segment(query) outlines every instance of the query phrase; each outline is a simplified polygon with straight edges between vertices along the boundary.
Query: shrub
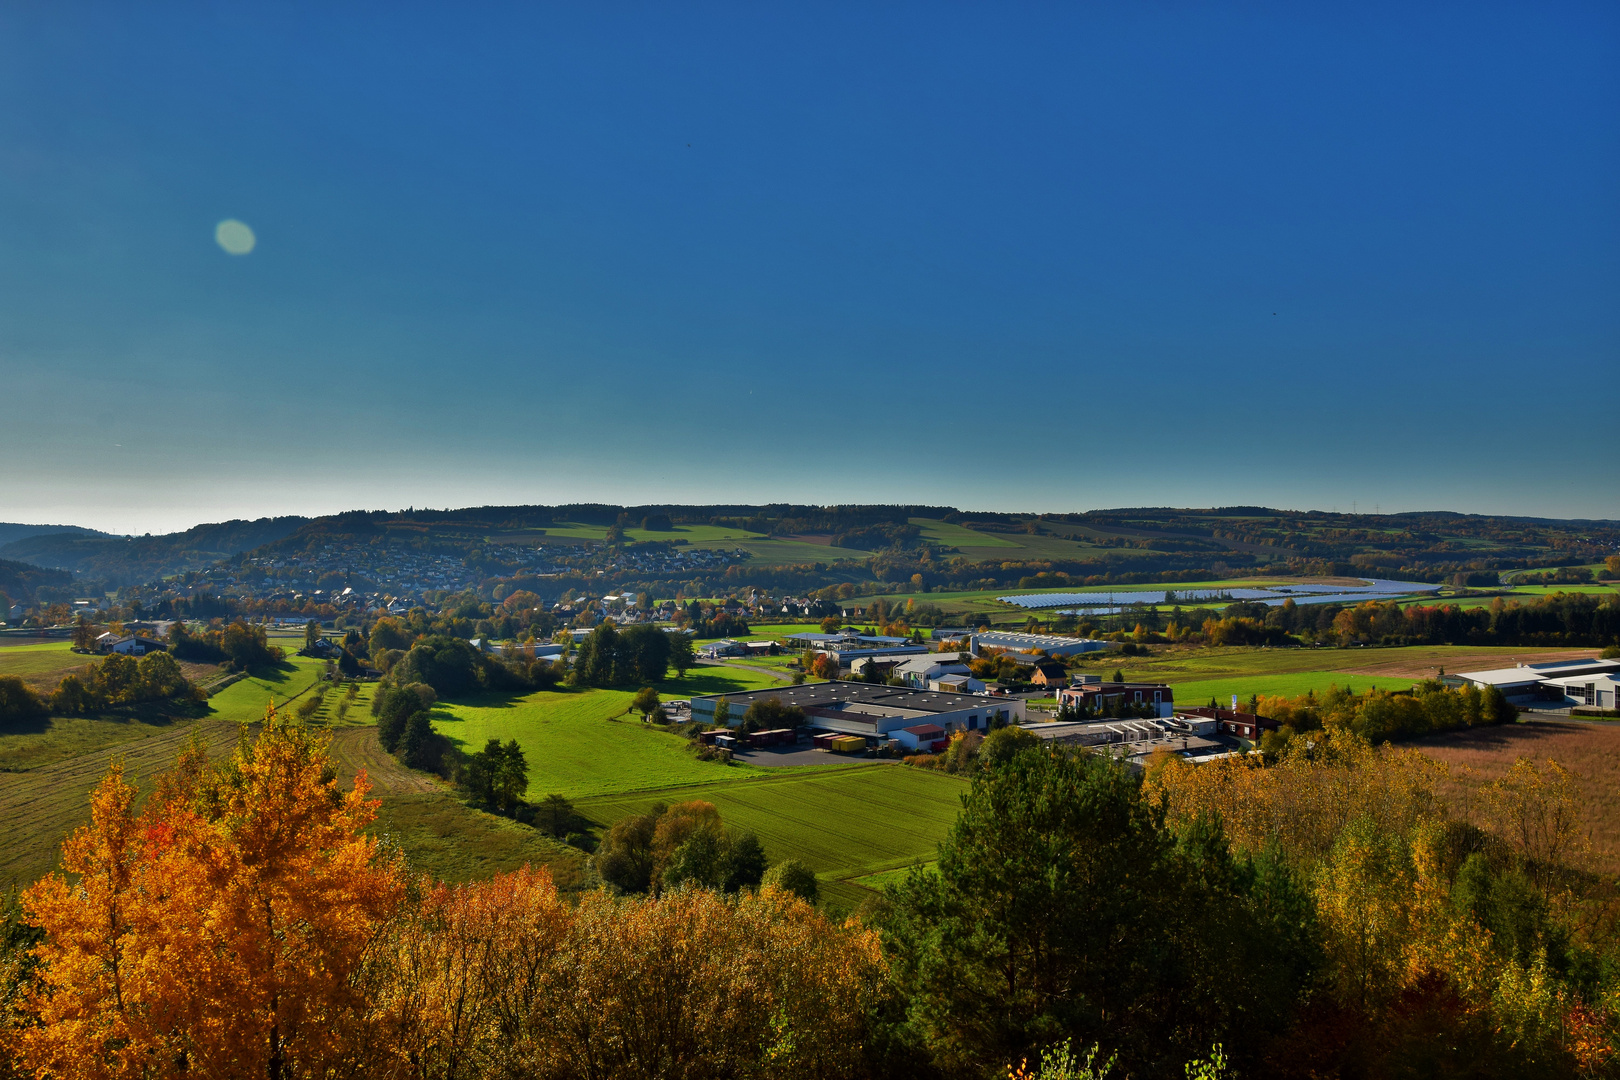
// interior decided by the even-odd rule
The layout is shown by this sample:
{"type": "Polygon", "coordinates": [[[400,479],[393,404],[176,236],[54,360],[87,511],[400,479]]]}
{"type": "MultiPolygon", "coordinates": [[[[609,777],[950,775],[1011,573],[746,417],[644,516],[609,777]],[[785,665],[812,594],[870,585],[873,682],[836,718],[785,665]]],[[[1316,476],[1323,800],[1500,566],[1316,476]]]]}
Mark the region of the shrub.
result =
{"type": "Polygon", "coordinates": [[[762,886],[773,886],[794,894],[811,903],[815,903],[819,896],[819,884],[815,873],[799,860],[789,859],[779,863],[767,870],[762,879],[762,886]]]}
{"type": "Polygon", "coordinates": [[[22,723],[43,719],[48,715],[48,709],[37,693],[20,678],[12,675],[0,676],[0,723],[22,723]]]}

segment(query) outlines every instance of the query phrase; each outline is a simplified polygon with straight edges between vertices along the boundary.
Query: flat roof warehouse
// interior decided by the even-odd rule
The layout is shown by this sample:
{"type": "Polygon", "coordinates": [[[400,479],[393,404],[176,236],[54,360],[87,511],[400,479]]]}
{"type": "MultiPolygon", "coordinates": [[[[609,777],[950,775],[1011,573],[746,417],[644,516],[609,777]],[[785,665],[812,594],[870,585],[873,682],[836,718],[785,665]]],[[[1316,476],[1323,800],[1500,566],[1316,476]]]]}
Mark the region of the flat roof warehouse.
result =
{"type": "Polygon", "coordinates": [[[995,719],[1017,724],[1025,719],[1024,701],[1016,698],[1002,698],[865,683],[829,682],[746,692],[734,695],[711,695],[692,698],[692,719],[713,723],[717,702],[724,696],[728,702],[728,723],[736,725],[753,702],[775,697],[784,705],[802,708],[816,728],[872,736],[884,736],[926,720],[941,727],[947,734],[956,730],[976,730],[990,727],[995,719]]]}

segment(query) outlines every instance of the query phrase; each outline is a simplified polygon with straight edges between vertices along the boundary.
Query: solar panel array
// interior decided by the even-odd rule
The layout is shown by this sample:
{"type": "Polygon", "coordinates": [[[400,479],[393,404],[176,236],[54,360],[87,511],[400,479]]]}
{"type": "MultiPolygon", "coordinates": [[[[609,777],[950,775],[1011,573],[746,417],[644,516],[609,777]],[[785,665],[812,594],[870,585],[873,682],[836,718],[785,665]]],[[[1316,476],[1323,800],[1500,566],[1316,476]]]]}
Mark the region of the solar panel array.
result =
{"type": "Polygon", "coordinates": [[[997,597],[999,601],[1029,609],[1066,609],[1061,614],[1096,614],[1115,613],[1132,605],[1154,605],[1166,603],[1171,592],[1177,603],[1224,603],[1238,601],[1257,601],[1276,607],[1291,599],[1300,604],[1354,603],[1436,591],[1439,585],[1366,578],[1366,584],[1360,587],[1308,582],[1263,588],[1136,590],[1019,594],[997,597]]]}

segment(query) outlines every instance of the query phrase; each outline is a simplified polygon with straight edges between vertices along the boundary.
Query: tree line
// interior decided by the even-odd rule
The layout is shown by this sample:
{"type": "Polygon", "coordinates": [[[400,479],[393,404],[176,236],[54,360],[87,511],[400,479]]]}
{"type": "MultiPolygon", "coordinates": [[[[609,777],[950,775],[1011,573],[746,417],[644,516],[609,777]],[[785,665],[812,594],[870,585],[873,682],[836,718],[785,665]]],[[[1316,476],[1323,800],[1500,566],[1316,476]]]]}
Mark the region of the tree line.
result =
{"type": "Polygon", "coordinates": [[[87,664],[78,672],[64,675],[53,692],[43,696],[17,676],[0,676],[0,724],[21,724],[41,721],[53,714],[73,716],[156,702],[182,703],[206,700],[206,694],[187,679],[176,660],[166,652],[155,651],[141,658],[117,654],[87,664]]]}

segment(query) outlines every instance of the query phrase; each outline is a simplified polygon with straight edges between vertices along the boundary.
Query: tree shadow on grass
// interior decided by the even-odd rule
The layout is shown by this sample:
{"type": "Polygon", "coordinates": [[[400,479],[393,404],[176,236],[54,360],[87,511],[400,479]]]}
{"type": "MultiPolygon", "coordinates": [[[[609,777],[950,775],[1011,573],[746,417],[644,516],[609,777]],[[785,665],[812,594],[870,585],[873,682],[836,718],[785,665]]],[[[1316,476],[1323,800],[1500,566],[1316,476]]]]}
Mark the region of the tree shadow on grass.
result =
{"type": "Polygon", "coordinates": [[[112,724],[165,728],[175,723],[201,718],[212,712],[204,702],[162,701],[141,703],[70,716],[56,715],[35,719],[10,721],[0,726],[0,735],[41,735],[51,730],[61,720],[80,719],[112,724]]]}
{"type": "MultiPolygon", "coordinates": [[[[439,703],[445,705],[457,705],[489,709],[501,709],[514,708],[533,695],[539,693],[553,693],[561,695],[577,695],[589,693],[597,688],[558,686],[540,689],[486,690],[444,697],[439,703]]],[[[442,719],[459,722],[458,718],[446,715],[442,719]]],[[[436,711],[434,719],[441,719],[436,711]]]]}
{"type": "Polygon", "coordinates": [[[252,667],[247,670],[247,676],[267,683],[280,684],[286,682],[299,670],[298,666],[284,660],[269,662],[252,667]]]}
{"type": "Polygon", "coordinates": [[[717,673],[713,668],[691,670],[685,676],[660,682],[656,687],[664,696],[700,696],[705,695],[743,693],[762,688],[737,678],[717,673]]]}

